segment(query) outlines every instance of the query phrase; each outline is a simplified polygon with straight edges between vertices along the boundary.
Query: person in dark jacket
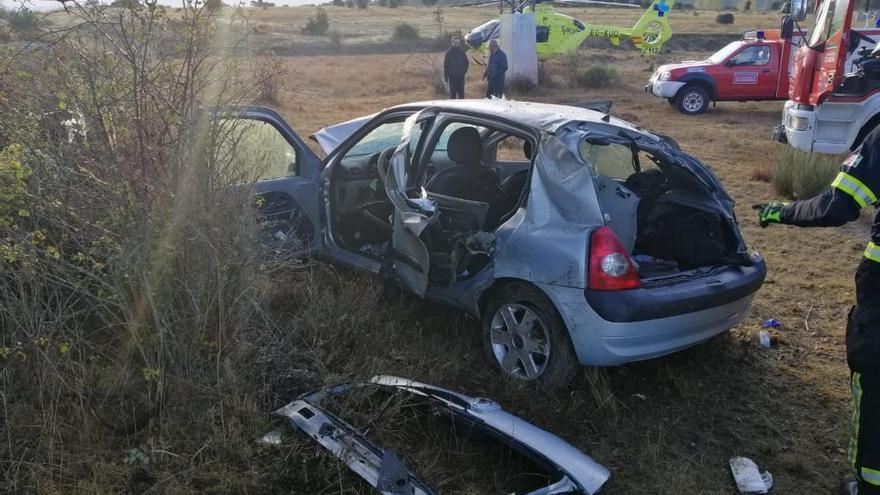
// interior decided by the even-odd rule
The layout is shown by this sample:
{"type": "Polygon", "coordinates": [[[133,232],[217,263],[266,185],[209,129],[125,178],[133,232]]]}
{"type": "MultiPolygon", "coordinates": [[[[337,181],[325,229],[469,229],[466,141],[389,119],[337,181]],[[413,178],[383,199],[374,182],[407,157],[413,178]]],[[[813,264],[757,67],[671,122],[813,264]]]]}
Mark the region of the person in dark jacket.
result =
{"type": "Polygon", "coordinates": [[[444,79],[448,85],[450,99],[464,99],[464,89],[465,77],[469,67],[469,63],[466,54],[460,47],[461,41],[458,36],[453,36],[450,41],[450,47],[445,54],[444,63],[444,79]]]}
{"type": "Polygon", "coordinates": [[[854,402],[854,410],[848,460],[853,473],[844,479],[841,492],[845,494],[880,495],[880,210],[877,196],[880,192],[880,126],[868,134],[861,146],[844,161],[841,169],[828,190],[814,198],[790,203],[774,202],[755,205],[761,227],[776,223],[807,227],[840,226],[859,218],[861,209],[870,205],[876,208],[869,242],[855,274],[856,304],[850,309],[846,331],[846,344],[847,360],[851,373],[851,386],[854,402]]]}
{"type": "Polygon", "coordinates": [[[491,40],[489,44],[490,56],[483,78],[487,83],[486,97],[490,98],[494,96],[500,98],[504,95],[505,87],[505,75],[508,68],[507,55],[498,47],[497,40],[491,40]]]}

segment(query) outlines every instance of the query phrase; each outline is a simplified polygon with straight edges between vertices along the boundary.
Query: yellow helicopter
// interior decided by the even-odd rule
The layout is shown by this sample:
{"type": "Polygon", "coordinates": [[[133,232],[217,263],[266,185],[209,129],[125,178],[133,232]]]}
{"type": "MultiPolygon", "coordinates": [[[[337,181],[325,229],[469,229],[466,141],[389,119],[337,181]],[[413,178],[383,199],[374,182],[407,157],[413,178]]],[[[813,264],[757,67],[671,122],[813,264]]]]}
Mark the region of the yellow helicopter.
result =
{"type": "MultiPolygon", "coordinates": [[[[587,38],[608,38],[614,46],[619,45],[621,37],[631,39],[636,48],[646,54],[659,53],[661,47],[673,34],[667,18],[674,7],[675,0],[654,0],[632,28],[584,23],[570,16],[556,12],[548,0],[526,0],[518,4],[513,4],[514,0],[500,0],[508,3],[512,12],[534,13],[536,28],[536,50],[539,58],[549,58],[554,56],[574,53],[587,38]]],[[[493,19],[471,30],[465,37],[466,43],[472,48],[483,51],[487,49],[489,40],[499,39],[501,34],[501,23],[499,19],[493,19]]],[[[556,3],[606,5],[620,7],[642,8],[637,4],[621,3],[593,0],[556,0],[556,3]]],[[[473,3],[472,5],[484,5],[487,3],[473,3]]]]}

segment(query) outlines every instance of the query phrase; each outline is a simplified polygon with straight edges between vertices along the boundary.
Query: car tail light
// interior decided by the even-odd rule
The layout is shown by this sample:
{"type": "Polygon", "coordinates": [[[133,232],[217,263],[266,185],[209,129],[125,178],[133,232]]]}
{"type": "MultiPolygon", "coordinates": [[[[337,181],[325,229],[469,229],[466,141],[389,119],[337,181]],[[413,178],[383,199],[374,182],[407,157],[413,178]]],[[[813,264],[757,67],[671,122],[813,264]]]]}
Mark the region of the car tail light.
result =
{"type": "Polygon", "coordinates": [[[588,281],[590,289],[611,291],[632,289],[640,287],[640,281],[633,265],[625,249],[611,229],[607,227],[601,227],[592,232],[590,243],[588,281]]]}

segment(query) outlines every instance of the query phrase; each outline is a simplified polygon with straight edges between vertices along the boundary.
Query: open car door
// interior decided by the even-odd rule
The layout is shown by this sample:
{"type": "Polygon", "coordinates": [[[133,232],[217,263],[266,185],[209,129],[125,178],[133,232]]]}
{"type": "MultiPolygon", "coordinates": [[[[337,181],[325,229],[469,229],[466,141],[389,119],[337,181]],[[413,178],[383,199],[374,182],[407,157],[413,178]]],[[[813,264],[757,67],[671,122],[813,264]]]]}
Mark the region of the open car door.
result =
{"type": "MultiPolygon", "coordinates": [[[[466,264],[466,239],[483,229],[489,206],[485,203],[426,192],[424,188],[409,177],[411,162],[410,142],[414,127],[423,121],[435,117],[435,109],[426,109],[409,117],[405,122],[401,142],[391,156],[385,175],[386,193],[393,207],[391,250],[384,269],[389,271],[405,289],[423,298],[430,283],[450,285],[454,282],[466,264]]],[[[425,136],[431,133],[423,130],[420,135],[425,136]]],[[[416,153],[425,152],[416,146],[416,153]]]]}
{"type": "Polygon", "coordinates": [[[260,242],[266,248],[279,254],[306,254],[319,247],[319,201],[318,180],[322,163],[279,114],[269,109],[260,107],[227,107],[213,110],[210,137],[218,162],[229,164],[248,184],[252,181],[260,222],[260,242]]]}
{"type": "Polygon", "coordinates": [[[410,160],[410,142],[414,125],[428,115],[428,110],[424,110],[407,118],[404,124],[403,133],[400,143],[391,157],[384,181],[387,195],[393,207],[392,222],[392,236],[390,260],[386,260],[387,269],[394,275],[404,288],[420,296],[424,296],[427,288],[430,259],[428,248],[420,237],[427,227],[436,221],[439,214],[436,201],[427,197],[424,189],[414,190],[407,185],[407,170],[410,160]]]}

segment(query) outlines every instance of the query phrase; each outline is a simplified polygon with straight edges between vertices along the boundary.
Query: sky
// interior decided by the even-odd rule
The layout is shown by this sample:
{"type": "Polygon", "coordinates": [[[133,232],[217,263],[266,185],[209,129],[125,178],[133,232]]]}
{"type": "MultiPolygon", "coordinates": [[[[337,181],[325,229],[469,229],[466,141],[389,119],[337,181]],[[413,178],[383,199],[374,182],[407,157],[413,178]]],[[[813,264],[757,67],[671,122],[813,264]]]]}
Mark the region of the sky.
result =
{"type": "MultiPolygon", "coordinates": [[[[61,6],[59,2],[52,0],[28,0],[24,3],[30,10],[41,11],[58,9],[61,6]]],[[[323,3],[330,0],[267,0],[278,5],[289,5],[293,6],[308,5],[323,3]]],[[[0,6],[7,9],[17,9],[22,7],[22,0],[0,0],[0,6]]],[[[181,4],[181,0],[159,0],[160,4],[168,6],[179,7],[181,4]]],[[[224,0],[224,3],[231,4],[237,3],[237,0],[224,0]]],[[[110,3],[111,0],[99,0],[103,3],[110,3]]],[[[244,3],[247,6],[251,5],[249,0],[244,3]]]]}

